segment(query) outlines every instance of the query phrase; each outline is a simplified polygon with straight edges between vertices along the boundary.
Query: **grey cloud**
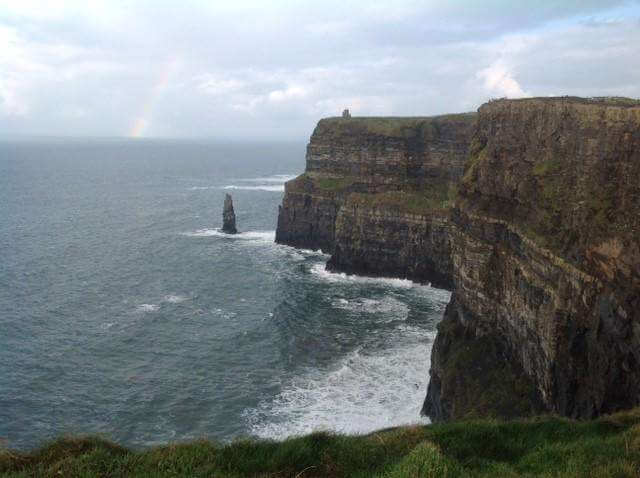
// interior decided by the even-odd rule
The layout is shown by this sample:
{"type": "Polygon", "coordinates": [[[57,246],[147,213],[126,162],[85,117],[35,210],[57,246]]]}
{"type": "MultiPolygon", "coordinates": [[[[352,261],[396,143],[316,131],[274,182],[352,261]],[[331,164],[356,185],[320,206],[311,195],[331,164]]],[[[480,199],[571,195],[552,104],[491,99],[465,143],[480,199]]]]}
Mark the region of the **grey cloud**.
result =
{"type": "Polygon", "coordinates": [[[307,138],[318,118],[350,106],[355,114],[421,115],[470,110],[492,96],[511,94],[623,94],[640,97],[638,57],[640,2],[538,1],[534,9],[523,2],[492,1],[470,2],[405,1],[381,6],[368,2],[239,2],[230,4],[215,2],[111,2],[65,7],[54,15],[0,6],[0,40],[10,38],[9,46],[0,57],[0,131],[19,134],[54,134],[130,135],[136,122],[147,125],[144,134],[169,136],[270,137],[307,138]]]}

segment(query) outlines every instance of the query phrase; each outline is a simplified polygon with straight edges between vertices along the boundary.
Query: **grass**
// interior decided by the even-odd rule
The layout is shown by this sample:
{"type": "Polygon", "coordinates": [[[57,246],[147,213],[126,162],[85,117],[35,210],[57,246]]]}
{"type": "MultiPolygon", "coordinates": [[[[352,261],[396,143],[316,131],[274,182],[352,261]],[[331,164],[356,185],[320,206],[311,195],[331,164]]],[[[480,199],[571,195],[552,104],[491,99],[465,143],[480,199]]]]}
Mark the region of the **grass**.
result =
{"type": "Polygon", "coordinates": [[[640,106],[640,99],[624,97],[612,96],[586,97],[561,96],[557,97],[543,97],[521,98],[514,99],[500,98],[496,98],[489,101],[488,104],[505,101],[514,102],[554,102],[563,101],[567,102],[587,105],[591,104],[609,106],[632,107],[640,106]]]}
{"type": "Polygon", "coordinates": [[[340,134],[355,135],[370,134],[389,137],[402,138],[409,138],[414,137],[418,134],[423,135],[428,133],[429,129],[440,123],[466,121],[471,122],[477,114],[472,112],[428,117],[352,117],[347,119],[339,117],[333,117],[320,120],[316,130],[318,134],[342,135],[340,134]]]}
{"type": "Polygon", "coordinates": [[[457,187],[453,184],[442,184],[427,189],[416,191],[391,191],[373,194],[353,193],[349,196],[349,202],[355,202],[371,208],[377,208],[390,209],[413,214],[422,214],[448,210],[454,204],[457,192],[457,187]]]}
{"type": "Polygon", "coordinates": [[[338,191],[346,188],[353,184],[356,181],[350,177],[342,177],[338,178],[330,177],[319,177],[314,180],[314,185],[319,188],[326,190],[333,191],[338,191]]]}
{"type": "Polygon", "coordinates": [[[62,438],[29,453],[22,453],[6,450],[0,451],[0,476],[14,477],[49,476],[115,477],[126,476],[154,477],[173,476],[206,477],[374,477],[387,478],[410,477],[489,477],[493,476],[598,477],[636,477],[640,472],[640,408],[591,421],[580,422],[552,417],[537,418],[525,421],[473,421],[425,426],[403,427],[381,431],[365,436],[350,436],[316,433],[279,442],[246,440],[224,445],[203,441],[163,446],[143,451],[132,451],[98,438],[62,438]]]}

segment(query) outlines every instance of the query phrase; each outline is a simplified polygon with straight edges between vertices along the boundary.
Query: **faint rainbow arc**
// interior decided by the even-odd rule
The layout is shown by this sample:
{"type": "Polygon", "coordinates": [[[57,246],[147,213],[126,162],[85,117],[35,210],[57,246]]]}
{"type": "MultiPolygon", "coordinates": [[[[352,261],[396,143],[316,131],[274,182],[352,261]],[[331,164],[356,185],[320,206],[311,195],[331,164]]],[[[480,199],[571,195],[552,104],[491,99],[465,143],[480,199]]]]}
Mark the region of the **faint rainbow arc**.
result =
{"type": "Polygon", "coordinates": [[[139,114],[137,114],[132,123],[129,133],[129,137],[138,138],[142,136],[149,125],[155,107],[169,84],[170,78],[177,68],[178,62],[174,60],[167,63],[161,72],[156,82],[152,88],[139,114]]]}

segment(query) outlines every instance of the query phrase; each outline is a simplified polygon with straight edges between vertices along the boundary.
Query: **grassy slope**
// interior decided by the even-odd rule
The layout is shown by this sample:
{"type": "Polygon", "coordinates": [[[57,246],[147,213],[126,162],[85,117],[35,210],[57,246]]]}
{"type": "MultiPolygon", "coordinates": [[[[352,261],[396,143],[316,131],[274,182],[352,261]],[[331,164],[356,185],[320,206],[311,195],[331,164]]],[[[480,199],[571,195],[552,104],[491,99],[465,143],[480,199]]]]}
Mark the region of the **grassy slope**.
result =
{"type": "Polygon", "coordinates": [[[254,441],[241,441],[228,445],[218,445],[205,441],[159,447],[141,452],[134,452],[97,438],[80,438],[60,439],[28,454],[0,450],[0,476],[138,476],[245,477],[414,477],[501,476],[624,477],[640,476],[640,408],[589,422],[578,422],[549,417],[515,422],[477,421],[427,426],[404,427],[382,431],[365,436],[345,436],[317,433],[280,442],[254,441]]]}

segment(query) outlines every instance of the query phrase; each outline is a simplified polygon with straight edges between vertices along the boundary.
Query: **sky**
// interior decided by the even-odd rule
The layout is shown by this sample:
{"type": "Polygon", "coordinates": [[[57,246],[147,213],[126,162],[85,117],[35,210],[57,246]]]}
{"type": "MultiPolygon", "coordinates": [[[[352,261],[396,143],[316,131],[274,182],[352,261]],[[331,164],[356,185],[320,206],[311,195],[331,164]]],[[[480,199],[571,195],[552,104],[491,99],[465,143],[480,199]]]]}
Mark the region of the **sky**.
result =
{"type": "Polygon", "coordinates": [[[242,0],[120,1],[0,0],[0,135],[90,136],[306,140],[319,118],[339,115],[345,107],[355,116],[424,116],[475,110],[490,98],[564,95],[640,97],[640,0],[538,0],[362,1],[242,0]]]}

